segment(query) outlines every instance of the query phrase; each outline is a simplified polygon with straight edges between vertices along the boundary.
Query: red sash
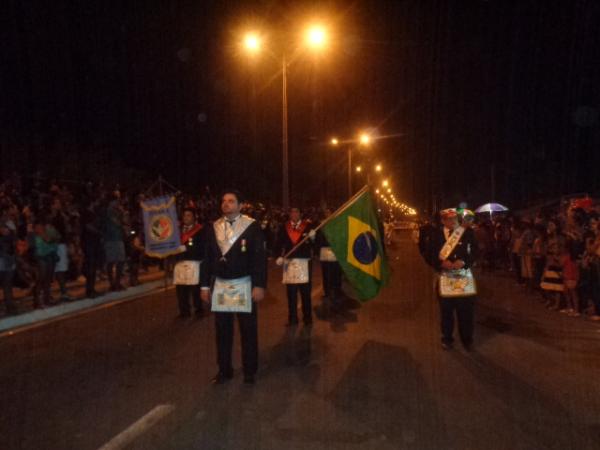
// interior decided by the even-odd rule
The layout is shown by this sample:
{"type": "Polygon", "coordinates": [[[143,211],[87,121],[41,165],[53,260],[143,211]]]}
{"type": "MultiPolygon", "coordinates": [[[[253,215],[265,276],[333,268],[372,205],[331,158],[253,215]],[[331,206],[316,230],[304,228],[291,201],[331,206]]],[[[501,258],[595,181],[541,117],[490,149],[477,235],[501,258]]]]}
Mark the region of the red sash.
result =
{"type": "Polygon", "coordinates": [[[294,246],[301,239],[303,234],[305,230],[308,225],[308,221],[302,221],[296,230],[294,229],[290,220],[286,224],[286,230],[289,238],[294,246]]]}
{"type": "Polygon", "coordinates": [[[202,225],[197,223],[194,227],[187,232],[182,231],[181,236],[181,244],[185,244],[192,238],[202,229],[202,225]]]}

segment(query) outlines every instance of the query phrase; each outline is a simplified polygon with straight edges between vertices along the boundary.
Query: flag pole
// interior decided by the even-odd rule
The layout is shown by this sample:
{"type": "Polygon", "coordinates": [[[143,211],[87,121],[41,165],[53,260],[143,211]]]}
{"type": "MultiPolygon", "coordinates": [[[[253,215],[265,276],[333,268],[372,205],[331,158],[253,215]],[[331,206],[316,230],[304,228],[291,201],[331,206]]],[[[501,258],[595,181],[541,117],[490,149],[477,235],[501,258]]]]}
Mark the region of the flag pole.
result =
{"type": "MultiPolygon", "coordinates": [[[[345,210],[361,195],[365,192],[369,190],[369,185],[366,185],[348,200],[339,208],[322,222],[315,228],[313,229],[315,232],[319,230],[329,222],[341,214],[345,210]]],[[[308,235],[300,241],[289,251],[283,256],[284,260],[286,258],[295,251],[311,237],[308,235]]]]}

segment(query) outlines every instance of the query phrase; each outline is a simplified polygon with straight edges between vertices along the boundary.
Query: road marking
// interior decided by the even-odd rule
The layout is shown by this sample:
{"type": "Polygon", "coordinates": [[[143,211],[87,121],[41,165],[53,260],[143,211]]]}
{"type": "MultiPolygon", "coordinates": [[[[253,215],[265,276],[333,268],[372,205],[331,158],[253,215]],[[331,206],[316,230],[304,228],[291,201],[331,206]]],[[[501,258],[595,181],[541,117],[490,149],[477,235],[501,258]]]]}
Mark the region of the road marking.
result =
{"type": "Polygon", "coordinates": [[[136,439],[152,427],[159,421],[171,413],[176,408],[170,404],[158,405],[144,416],[130,426],[125,430],[105,444],[98,450],[119,450],[131,444],[136,439]]]}

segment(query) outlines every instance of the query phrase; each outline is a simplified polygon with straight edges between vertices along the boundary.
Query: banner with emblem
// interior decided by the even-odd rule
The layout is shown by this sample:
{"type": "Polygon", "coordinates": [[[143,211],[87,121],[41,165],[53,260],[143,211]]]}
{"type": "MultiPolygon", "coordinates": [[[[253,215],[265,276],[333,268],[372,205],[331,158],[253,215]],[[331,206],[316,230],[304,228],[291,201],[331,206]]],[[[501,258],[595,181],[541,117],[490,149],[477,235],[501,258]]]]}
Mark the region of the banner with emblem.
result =
{"type": "Polygon", "coordinates": [[[146,255],[158,258],[164,258],[181,252],[180,247],[180,234],[175,204],[175,197],[171,196],[163,196],[154,198],[141,202],[141,206],[143,213],[145,236],[145,243],[146,255]]]}

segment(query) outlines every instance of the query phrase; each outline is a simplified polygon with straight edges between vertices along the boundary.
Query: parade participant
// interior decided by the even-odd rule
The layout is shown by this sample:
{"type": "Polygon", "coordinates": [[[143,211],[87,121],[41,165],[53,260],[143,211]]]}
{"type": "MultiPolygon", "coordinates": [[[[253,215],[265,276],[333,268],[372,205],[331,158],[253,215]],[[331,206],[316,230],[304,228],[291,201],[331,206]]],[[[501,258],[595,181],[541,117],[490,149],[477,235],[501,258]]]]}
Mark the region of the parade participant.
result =
{"type": "Polygon", "coordinates": [[[212,381],[216,384],[222,384],[233,377],[232,356],[234,316],[237,316],[241,337],[244,380],[245,384],[254,384],[258,363],[257,303],[264,299],[267,277],[267,261],[264,236],[259,224],[254,219],[240,214],[242,203],[241,194],[234,190],[228,190],[221,196],[221,209],[223,216],[215,222],[207,231],[206,257],[201,272],[201,297],[204,302],[210,302],[215,313],[218,363],[219,371],[212,381]]]}
{"type": "Polygon", "coordinates": [[[203,311],[200,296],[200,281],[199,277],[201,262],[204,258],[205,252],[205,240],[202,231],[202,225],[197,223],[196,212],[193,208],[188,207],[183,210],[181,235],[181,248],[182,252],[176,256],[177,263],[174,269],[174,280],[179,308],[179,317],[184,318],[191,317],[190,304],[190,296],[194,305],[195,313],[197,319],[203,317],[203,311]]]}
{"type": "Polygon", "coordinates": [[[124,211],[120,201],[120,196],[117,190],[113,194],[113,198],[109,203],[104,216],[103,228],[104,250],[106,262],[106,267],[111,291],[121,291],[126,289],[121,283],[126,256],[124,238],[124,211]]]}
{"type": "Polygon", "coordinates": [[[284,266],[283,282],[286,286],[288,303],[288,326],[298,325],[297,304],[298,290],[302,301],[303,323],[308,326],[312,324],[312,303],[311,298],[312,276],[312,244],[316,235],[311,223],[307,220],[302,220],[300,209],[292,206],[289,213],[289,219],[281,226],[278,234],[277,245],[279,256],[276,261],[277,265],[284,266]],[[311,238],[285,258],[282,257],[289,252],[303,239],[308,236],[311,238]]]}
{"type": "Polygon", "coordinates": [[[460,338],[465,349],[470,351],[473,341],[474,315],[474,301],[476,297],[475,283],[470,269],[477,256],[478,246],[472,229],[459,226],[458,217],[455,209],[447,209],[440,212],[443,227],[432,234],[426,254],[425,261],[438,272],[437,289],[441,318],[442,347],[447,350],[451,349],[453,344],[454,318],[455,312],[457,319],[460,338]]]}
{"type": "MultiPolygon", "coordinates": [[[[325,298],[329,300],[329,303],[334,309],[338,307],[341,293],[342,273],[341,268],[323,232],[319,230],[316,237],[315,245],[319,252],[319,258],[321,265],[322,272],[323,292],[325,298]]],[[[329,208],[325,210],[325,220],[333,213],[329,208]]]]}

